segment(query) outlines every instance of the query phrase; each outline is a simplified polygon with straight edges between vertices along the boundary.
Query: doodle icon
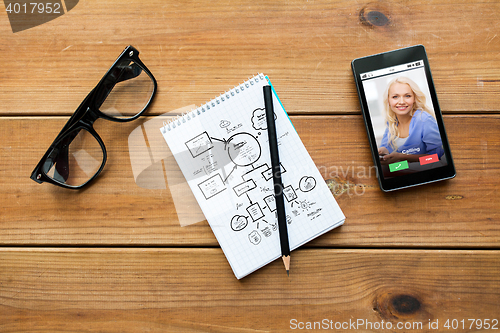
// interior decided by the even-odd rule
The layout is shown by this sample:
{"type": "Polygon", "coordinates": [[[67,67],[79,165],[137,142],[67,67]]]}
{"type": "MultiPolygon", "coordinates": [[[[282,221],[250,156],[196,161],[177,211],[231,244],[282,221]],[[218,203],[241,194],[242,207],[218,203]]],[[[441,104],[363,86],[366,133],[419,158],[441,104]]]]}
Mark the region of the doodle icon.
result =
{"type": "Polygon", "coordinates": [[[29,29],[48,22],[67,13],[78,4],[79,0],[38,0],[35,2],[31,0],[4,0],[4,2],[13,33],[29,29]]]}
{"type": "Polygon", "coordinates": [[[261,242],[261,237],[258,231],[254,230],[248,235],[249,239],[252,244],[257,245],[261,242]]]}
{"type": "Polygon", "coordinates": [[[261,230],[265,237],[270,237],[272,234],[271,229],[268,227],[266,227],[262,230],[261,230]]]}
{"type": "Polygon", "coordinates": [[[231,221],[231,226],[232,230],[236,231],[240,231],[244,229],[248,224],[248,221],[246,217],[244,216],[237,215],[233,217],[231,221]]]}
{"type": "Polygon", "coordinates": [[[305,176],[300,179],[299,186],[300,190],[304,192],[308,192],[315,188],[316,184],[316,180],[313,177],[305,176]]]}
{"type": "Polygon", "coordinates": [[[267,130],[267,122],[266,118],[265,109],[263,108],[258,108],[253,111],[253,115],[251,120],[252,122],[253,128],[257,130],[267,130]]]}

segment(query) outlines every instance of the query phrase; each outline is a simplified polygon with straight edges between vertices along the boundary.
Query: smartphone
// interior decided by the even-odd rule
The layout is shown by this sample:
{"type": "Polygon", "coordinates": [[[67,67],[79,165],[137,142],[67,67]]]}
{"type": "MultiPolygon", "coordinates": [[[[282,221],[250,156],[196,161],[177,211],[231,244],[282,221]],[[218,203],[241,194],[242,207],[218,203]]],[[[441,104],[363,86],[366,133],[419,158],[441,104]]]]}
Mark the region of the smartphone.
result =
{"type": "Polygon", "coordinates": [[[425,49],[422,44],[406,48],[360,58],[353,60],[351,65],[374,162],[377,168],[379,185],[383,191],[390,191],[433,182],[453,178],[456,174],[449,145],[425,49]]]}

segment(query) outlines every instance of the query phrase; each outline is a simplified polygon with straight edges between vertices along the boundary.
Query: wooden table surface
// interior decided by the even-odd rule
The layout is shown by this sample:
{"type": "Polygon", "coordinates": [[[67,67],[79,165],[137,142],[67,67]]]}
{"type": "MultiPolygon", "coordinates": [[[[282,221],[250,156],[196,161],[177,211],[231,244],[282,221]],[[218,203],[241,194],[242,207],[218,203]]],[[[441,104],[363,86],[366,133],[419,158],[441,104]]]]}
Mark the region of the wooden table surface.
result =
{"type": "Polygon", "coordinates": [[[500,2],[493,0],[380,1],[224,1],[92,0],[81,1],[69,12],[44,24],[13,34],[5,9],[0,15],[0,332],[265,332],[304,331],[307,327],[340,332],[471,332],[500,330],[500,106],[500,2]],[[128,138],[133,129],[163,113],[189,105],[199,105],[260,72],[269,76],[305,145],[347,217],[344,225],[294,251],[289,279],[279,259],[240,281],[235,278],[207,222],[180,227],[169,189],[144,189],[135,183],[130,160],[128,138]],[[374,173],[358,172],[371,169],[372,162],[350,66],[351,59],[417,44],[426,46],[457,171],[456,179],[386,194],[379,189],[374,173]],[[102,121],[98,130],[108,149],[108,161],[102,174],[87,190],[72,191],[30,181],[30,173],[68,118],[129,43],[140,49],[142,60],[155,75],[160,89],[146,117],[124,125],[102,121]]]}

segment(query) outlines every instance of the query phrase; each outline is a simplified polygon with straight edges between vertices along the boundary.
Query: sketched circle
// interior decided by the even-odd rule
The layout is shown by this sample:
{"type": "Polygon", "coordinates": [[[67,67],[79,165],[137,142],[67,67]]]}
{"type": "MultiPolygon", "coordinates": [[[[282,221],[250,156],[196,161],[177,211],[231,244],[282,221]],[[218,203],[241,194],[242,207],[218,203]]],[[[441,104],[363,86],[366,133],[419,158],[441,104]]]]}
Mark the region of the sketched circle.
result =
{"type": "Polygon", "coordinates": [[[261,154],[261,149],[260,145],[258,141],[253,135],[246,133],[239,133],[234,135],[228,139],[228,155],[232,162],[238,166],[248,166],[256,162],[260,158],[261,154]]]}
{"type": "Polygon", "coordinates": [[[244,229],[248,224],[248,221],[246,217],[244,216],[237,215],[233,217],[231,221],[231,226],[232,230],[236,231],[240,231],[244,229]]]}
{"type": "Polygon", "coordinates": [[[304,192],[308,192],[315,188],[316,184],[316,180],[313,177],[305,176],[301,178],[299,182],[299,186],[300,190],[304,192]]]}

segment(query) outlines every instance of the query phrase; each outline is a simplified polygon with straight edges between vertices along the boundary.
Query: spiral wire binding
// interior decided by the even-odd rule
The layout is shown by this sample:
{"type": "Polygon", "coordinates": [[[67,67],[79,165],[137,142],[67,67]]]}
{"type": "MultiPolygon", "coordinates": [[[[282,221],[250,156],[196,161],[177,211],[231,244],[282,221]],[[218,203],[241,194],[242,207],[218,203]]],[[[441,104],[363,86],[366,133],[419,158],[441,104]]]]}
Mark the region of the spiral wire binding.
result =
{"type": "Polygon", "coordinates": [[[162,132],[165,133],[174,129],[181,126],[188,121],[206,112],[234,96],[238,95],[241,92],[253,85],[260,80],[265,80],[265,76],[261,73],[249,79],[241,84],[236,86],[227,92],[222,93],[217,97],[206,103],[197,108],[193,109],[187,113],[183,113],[175,118],[167,122],[163,122],[162,132]]]}

